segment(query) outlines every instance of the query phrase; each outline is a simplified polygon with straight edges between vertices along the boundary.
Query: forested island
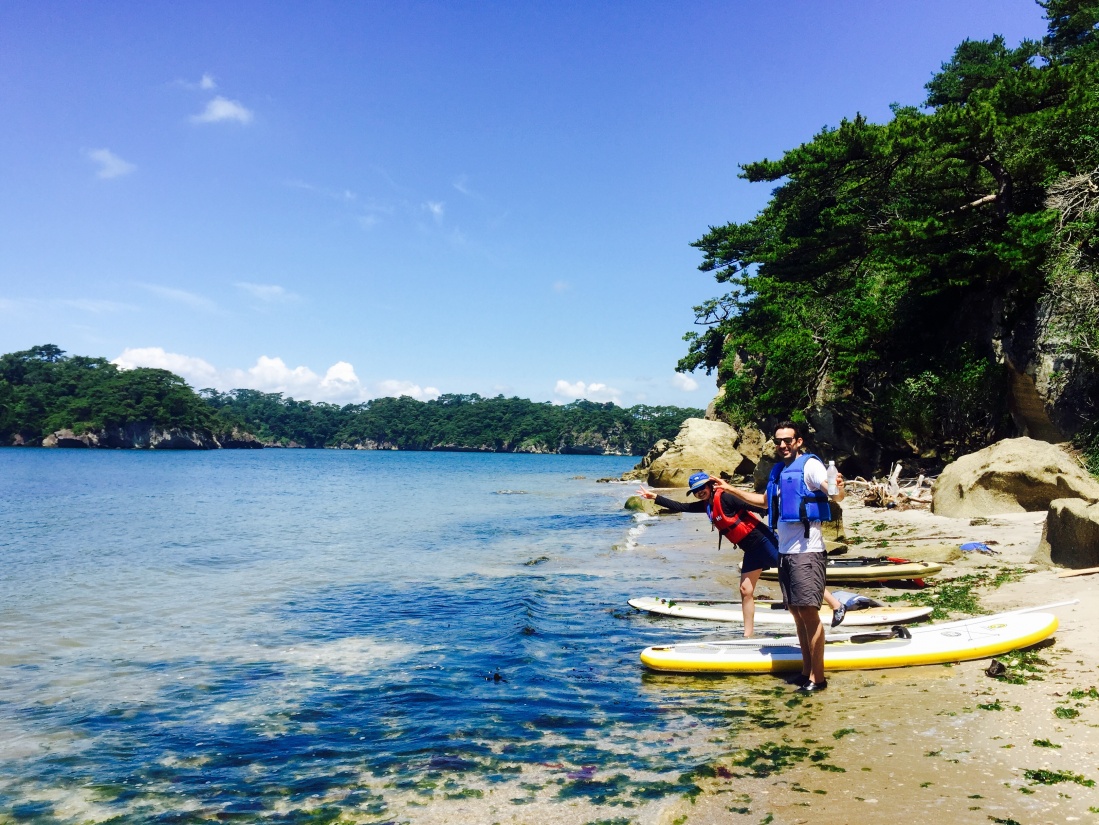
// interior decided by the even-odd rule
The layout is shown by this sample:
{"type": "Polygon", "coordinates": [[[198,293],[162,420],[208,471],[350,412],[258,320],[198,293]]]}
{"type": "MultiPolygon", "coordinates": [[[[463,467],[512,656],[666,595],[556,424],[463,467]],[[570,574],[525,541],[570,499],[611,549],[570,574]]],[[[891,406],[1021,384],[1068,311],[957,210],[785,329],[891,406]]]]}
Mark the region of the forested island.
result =
{"type": "Polygon", "coordinates": [[[1002,37],[965,41],[927,84],[922,105],[894,105],[890,122],[873,123],[857,113],[777,158],[741,165],[743,179],[775,186],[769,204],[751,220],[713,227],[694,244],[704,255],[701,270],[713,272],[726,291],[695,309],[702,331],[688,333],[689,350],[679,369],[715,371],[723,394],[717,407],[733,426],[770,423],[792,414],[810,422],[818,443],[852,472],[871,473],[897,460],[934,466],[1013,434],[1075,444],[1099,469],[1099,7],[1093,0],[1043,0],[1049,34],[1011,48],[1002,37]]]}
{"type": "Polygon", "coordinates": [[[408,397],[374,399],[365,403],[343,405],[305,401],[247,389],[219,392],[213,389],[193,390],[182,378],[166,370],[149,368],[123,370],[101,357],[71,356],[52,344],[0,356],[0,445],[88,447],[232,448],[285,447],[642,455],[657,439],[674,438],[684,419],[703,415],[702,409],[639,405],[628,408],[582,400],[563,405],[512,398],[449,394],[425,403],[408,397]]]}

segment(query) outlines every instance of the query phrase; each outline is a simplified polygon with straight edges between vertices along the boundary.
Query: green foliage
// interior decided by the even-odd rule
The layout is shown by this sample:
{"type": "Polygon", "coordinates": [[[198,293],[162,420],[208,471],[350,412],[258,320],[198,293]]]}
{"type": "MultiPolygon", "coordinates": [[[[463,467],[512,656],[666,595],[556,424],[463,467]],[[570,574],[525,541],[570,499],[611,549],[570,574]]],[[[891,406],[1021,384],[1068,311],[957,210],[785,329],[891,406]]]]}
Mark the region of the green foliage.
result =
{"type": "Polygon", "coordinates": [[[1086,470],[1099,479],[1099,419],[1092,422],[1077,434],[1073,441],[1073,446],[1080,451],[1086,470]]]}
{"type": "Polygon", "coordinates": [[[722,407],[736,424],[802,414],[822,402],[850,410],[872,425],[876,440],[913,453],[966,451],[1008,433],[1006,377],[999,354],[991,347],[997,328],[1009,327],[1051,296],[1056,273],[1067,286],[1078,342],[1099,342],[1099,288],[1084,302],[1065,272],[1078,273],[1099,251],[1099,215],[1095,200],[1052,202],[1050,188],[1072,179],[1086,190],[1099,163],[1099,58],[1095,0],[1047,0],[1049,34],[1042,42],[1026,41],[1011,49],[1002,37],[962,43],[928,84],[924,107],[895,106],[890,122],[875,125],[859,114],[775,159],[742,165],[742,178],[775,186],[770,202],[752,220],[712,228],[694,244],[703,254],[702,266],[728,291],[694,308],[701,331],[687,333],[688,350],[678,369],[716,371],[725,390],[722,407]]]}
{"type": "Polygon", "coordinates": [[[513,451],[538,452],[616,452],[641,455],[659,438],[673,438],[685,418],[702,415],[702,410],[640,405],[625,409],[612,404],[580,400],[563,406],[517,398],[448,394],[424,403],[406,396],[378,398],[363,404],[340,406],[296,401],[274,394],[241,389],[223,393],[203,389],[202,395],[220,412],[266,440],[293,442],[309,447],[363,444],[405,450],[513,451]]]}
{"type": "Polygon", "coordinates": [[[702,415],[701,409],[640,405],[625,409],[612,404],[583,401],[557,405],[516,398],[446,395],[425,403],[408,397],[375,399],[364,404],[346,405],[304,401],[249,389],[220,392],[207,388],[196,394],[181,378],[163,370],[141,368],[123,371],[104,359],[67,355],[54,345],[48,345],[0,356],[0,443],[8,443],[16,433],[29,441],[67,427],[78,433],[123,427],[137,423],[212,433],[251,432],[265,442],[316,448],[347,443],[407,450],[460,450],[643,454],[657,439],[674,437],[685,418],[702,415]]]}
{"type": "Polygon", "coordinates": [[[211,410],[182,379],[165,370],[145,368],[121,370],[101,357],[68,356],[53,344],[0,356],[0,438],[6,443],[17,433],[29,441],[67,427],[77,433],[124,427],[134,423],[149,423],[161,428],[179,427],[209,431],[216,423],[211,410]]]}

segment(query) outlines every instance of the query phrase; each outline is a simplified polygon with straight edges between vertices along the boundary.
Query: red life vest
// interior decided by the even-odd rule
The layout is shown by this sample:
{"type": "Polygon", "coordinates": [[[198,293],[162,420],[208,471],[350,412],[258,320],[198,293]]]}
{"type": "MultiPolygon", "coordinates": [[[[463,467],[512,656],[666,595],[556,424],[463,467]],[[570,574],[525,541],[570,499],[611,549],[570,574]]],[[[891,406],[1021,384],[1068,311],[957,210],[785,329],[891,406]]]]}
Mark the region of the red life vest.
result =
{"type": "Polygon", "coordinates": [[[721,536],[737,544],[763,523],[761,518],[747,509],[739,508],[731,515],[723,513],[720,491],[714,490],[707,508],[707,513],[714,528],[718,530],[721,536]]]}

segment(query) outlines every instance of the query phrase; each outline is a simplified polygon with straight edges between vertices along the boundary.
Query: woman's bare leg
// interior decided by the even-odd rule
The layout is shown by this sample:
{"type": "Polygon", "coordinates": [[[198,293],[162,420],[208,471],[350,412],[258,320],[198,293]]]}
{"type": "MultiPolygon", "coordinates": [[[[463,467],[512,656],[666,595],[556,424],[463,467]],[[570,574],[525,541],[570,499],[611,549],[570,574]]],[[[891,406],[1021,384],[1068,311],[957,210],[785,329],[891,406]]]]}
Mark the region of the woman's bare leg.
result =
{"type": "Polygon", "coordinates": [[[751,638],[754,634],[754,619],[755,607],[754,590],[761,573],[760,569],[742,572],[740,583],[740,590],[744,628],[744,638],[751,638]]]}

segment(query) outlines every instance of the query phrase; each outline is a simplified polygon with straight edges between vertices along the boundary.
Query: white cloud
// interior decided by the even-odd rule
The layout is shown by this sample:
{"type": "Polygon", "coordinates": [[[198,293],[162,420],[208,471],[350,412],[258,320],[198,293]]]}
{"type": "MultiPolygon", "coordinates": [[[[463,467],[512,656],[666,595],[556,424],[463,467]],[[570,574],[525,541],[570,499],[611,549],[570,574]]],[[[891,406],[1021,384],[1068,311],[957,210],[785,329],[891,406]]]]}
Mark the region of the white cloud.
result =
{"type": "Polygon", "coordinates": [[[424,209],[432,214],[436,221],[441,221],[444,215],[445,209],[445,203],[437,201],[428,201],[422,205],[424,209]]]}
{"type": "Polygon", "coordinates": [[[188,306],[192,308],[210,312],[219,311],[216,303],[202,296],[180,289],[149,284],[138,284],[143,288],[156,295],[165,299],[188,306]]]}
{"type": "Polygon", "coordinates": [[[104,147],[103,149],[85,150],[86,156],[100,166],[96,174],[100,179],[111,179],[127,175],[136,170],[136,166],[122,159],[104,147]]]}
{"type": "Polygon", "coordinates": [[[562,293],[571,290],[571,284],[566,281],[558,280],[553,283],[552,288],[555,292],[562,293]]]}
{"type": "Polygon", "coordinates": [[[406,395],[421,401],[427,401],[438,397],[441,393],[436,387],[423,387],[412,382],[389,379],[377,383],[377,396],[396,397],[406,395]]]}
{"type": "Polygon", "coordinates": [[[138,367],[150,367],[168,370],[182,377],[192,386],[200,389],[217,384],[218,372],[216,368],[201,358],[166,352],[162,347],[149,347],[147,348],[128,348],[112,362],[123,369],[132,369],[138,367]]]}
{"type": "Polygon", "coordinates": [[[209,73],[204,73],[198,82],[182,80],[175,81],[175,85],[190,90],[197,90],[208,91],[217,88],[217,84],[214,77],[209,73]]]}
{"type": "Polygon", "coordinates": [[[317,194],[331,199],[348,202],[353,201],[357,198],[356,193],[348,189],[337,190],[315,185],[301,180],[288,180],[284,182],[286,186],[317,194]]]}
{"type": "Polygon", "coordinates": [[[564,380],[558,380],[555,385],[554,394],[562,398],[573,400],[581,398],[598,402],[612,402],[620,405],[621,391],[602,383],[593,383],[587,384],[581,380],[571,384],[564,380]]]}
{"type": "Polygon", "coordinates": [[[69,299],[61,302],[68,306],[88,312],[98,314],[126,311],[132,311],[138,308],[132,305],[108,300],[96,299],[69,299]]]}
{"type": "Polygon", "coordinates": [[[191,117],[191,121],[197,123],[210,123],[226,121],[236,121],[243,124],[249,124],[253,118],[253,112],[238,102],[230,100],[221,96],[217,96],[207,103],[205,110],[200,114],[191,117]]]}
{"type": "Polygon", "coordinates": [[[294,302],[299,299],[299,296],[278,285],[260,284],[245,282],[239,282],[234,285],[256,300],[269,304],[294,302]]]}
{"type": "Polygon", "coordinates": [[[697,390],[699,386],[698,382],[688,375],[681,373],[675,373],[671,380],[673,387],[680,390],[689,392],[697,390]]]}
{"type": "Polygon", "coordinates": [[[295,399],[343,404],[364,402],[376,397],[407,395],[422,401],[439,397],[440,391],[432,386],[424,387],[414,382],[391,379],[368,385],[359,379],[352,364],[345,361],[338,361],[327,369],[323,376],[304,366],[289,367],[280,357],[261,356],[249,369],[230,368],[219,369],[200,358],[167,352],[159,347],[127,349],[113,362],[122,368],[129,369],[140,366],[167,369],[181,376],[193,387],[200,389],[209,387],[224,391],[235,389],[251,389],[269,393],[282,393],[295,399]]]}
{"type": "Polygon", "coordinates": [[[462,174],[452,184],[455,189],[465,196],[478,199],[482,199],[481,195],[470,188],[468,184],[468,175],[462,174]]]}

